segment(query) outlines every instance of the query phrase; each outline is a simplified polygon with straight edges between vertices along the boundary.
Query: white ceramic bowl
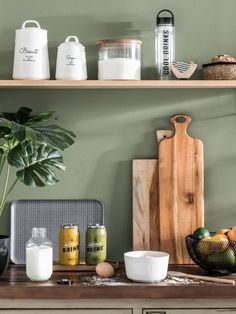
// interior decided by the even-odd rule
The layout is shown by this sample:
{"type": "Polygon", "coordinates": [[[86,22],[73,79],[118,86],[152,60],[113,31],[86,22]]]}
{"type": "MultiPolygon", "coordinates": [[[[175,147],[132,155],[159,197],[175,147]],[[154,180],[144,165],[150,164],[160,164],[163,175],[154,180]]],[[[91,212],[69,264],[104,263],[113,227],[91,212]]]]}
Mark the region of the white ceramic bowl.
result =
{"type": "Polygon", "coordinates": [[[169,254],[167,253],[156,251],[132,251],[124,254],[125,268],[127,277],[132,280],[138,282],[149,282],[160,281],[166,278],[167,274],[169,257],[169,254]]]}

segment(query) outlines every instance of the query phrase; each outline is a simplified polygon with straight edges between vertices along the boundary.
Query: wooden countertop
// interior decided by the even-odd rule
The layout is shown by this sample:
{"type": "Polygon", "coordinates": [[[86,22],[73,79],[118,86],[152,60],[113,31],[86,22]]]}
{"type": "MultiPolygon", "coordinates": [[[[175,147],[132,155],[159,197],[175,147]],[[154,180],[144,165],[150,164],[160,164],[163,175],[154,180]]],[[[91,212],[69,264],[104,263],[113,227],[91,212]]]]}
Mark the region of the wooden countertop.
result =
{"type": "MultiPolygon", "coordinates": [[[[146,299],[185,298],[187,299],[202,298],[206,299],[217,298],[236,298],[236,286],[231,285],[200,282],[195,280],[175,278],[169,278],[159,283],[136,283],[131,281],[126,278],[123,265],[118,269],[114,277],[106,279],[96,276],[94,272],[55,272],[49,281],[40,283],[30,281],[26,276],[24,267],[20,266],[11,265],[2,278],[0,278],[0,299],[92,299],[137,299],[135,298],[146,299]],[[57,285],[57,279],[68,278],[74,281],[71,286],[57,285]]],[[[194,274],[204,274],[202,270],[195,266],[179,266],[170,266],[170,270],[174,270],[194,274]]],[[[236,274],[224,277],[236,280],[236,274]]]]}

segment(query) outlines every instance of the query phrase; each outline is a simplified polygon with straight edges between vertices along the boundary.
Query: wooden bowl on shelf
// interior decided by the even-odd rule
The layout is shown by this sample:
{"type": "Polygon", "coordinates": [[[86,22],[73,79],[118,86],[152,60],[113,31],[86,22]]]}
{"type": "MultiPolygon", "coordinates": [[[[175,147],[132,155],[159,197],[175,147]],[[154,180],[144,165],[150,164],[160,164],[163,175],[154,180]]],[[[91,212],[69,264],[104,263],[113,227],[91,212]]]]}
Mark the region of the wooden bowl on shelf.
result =
{"type": "Polygon", "coordinates": [[[171,69],[175,76],[179,79],[188,79],[192,76],[195,71],[198,65],[192,62],[184,63],[186,62],[173,62],[171,65],[171,69]]]}

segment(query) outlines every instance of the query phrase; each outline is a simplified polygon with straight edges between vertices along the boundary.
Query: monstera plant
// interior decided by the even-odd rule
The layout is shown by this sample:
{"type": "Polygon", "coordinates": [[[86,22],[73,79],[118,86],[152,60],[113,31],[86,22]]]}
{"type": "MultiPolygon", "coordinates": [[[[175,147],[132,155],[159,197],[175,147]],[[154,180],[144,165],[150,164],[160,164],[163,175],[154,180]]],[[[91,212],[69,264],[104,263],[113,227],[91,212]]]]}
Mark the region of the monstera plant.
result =
{"type": "Polygon", "coordinates": [[[55,124],[48,123],[53,117],[53,112],[43,112],[36,115],[31,115],[32,110],[26,107],[22,107],[15,113],[9,113],[3,112],[0,117],[0,172],[1,180],[4,175],[2,194],[0,200],[0,215],[1,215],[9,195],[12,191],[18,181],[20,181],[26,185],[36,187],[42,187],[48,185],[53,185],[59,181],[55,172],[55,168],[64,171],[65,167],[62,155],[63,151],[71,146],[74,142],[75,134],[55,124]],[[10,182],[10,172],[11,168],[15,168],[16,177],[13,182],[10,182]]]}

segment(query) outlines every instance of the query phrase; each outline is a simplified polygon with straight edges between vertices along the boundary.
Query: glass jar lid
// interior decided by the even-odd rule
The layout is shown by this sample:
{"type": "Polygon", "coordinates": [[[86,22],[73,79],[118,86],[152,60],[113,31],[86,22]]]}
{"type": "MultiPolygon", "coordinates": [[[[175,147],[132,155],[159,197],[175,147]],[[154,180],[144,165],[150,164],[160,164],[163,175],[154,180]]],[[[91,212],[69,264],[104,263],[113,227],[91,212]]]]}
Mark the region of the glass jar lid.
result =
{"type": "Polygon", "coordinates": [[[98,40],[96,44],[96,45],[100,47],[103,46],[118,45],[122,45],[137,44],[142,45],[142,41],[137,39],[106,39],[102,40],[98,40]]]}

